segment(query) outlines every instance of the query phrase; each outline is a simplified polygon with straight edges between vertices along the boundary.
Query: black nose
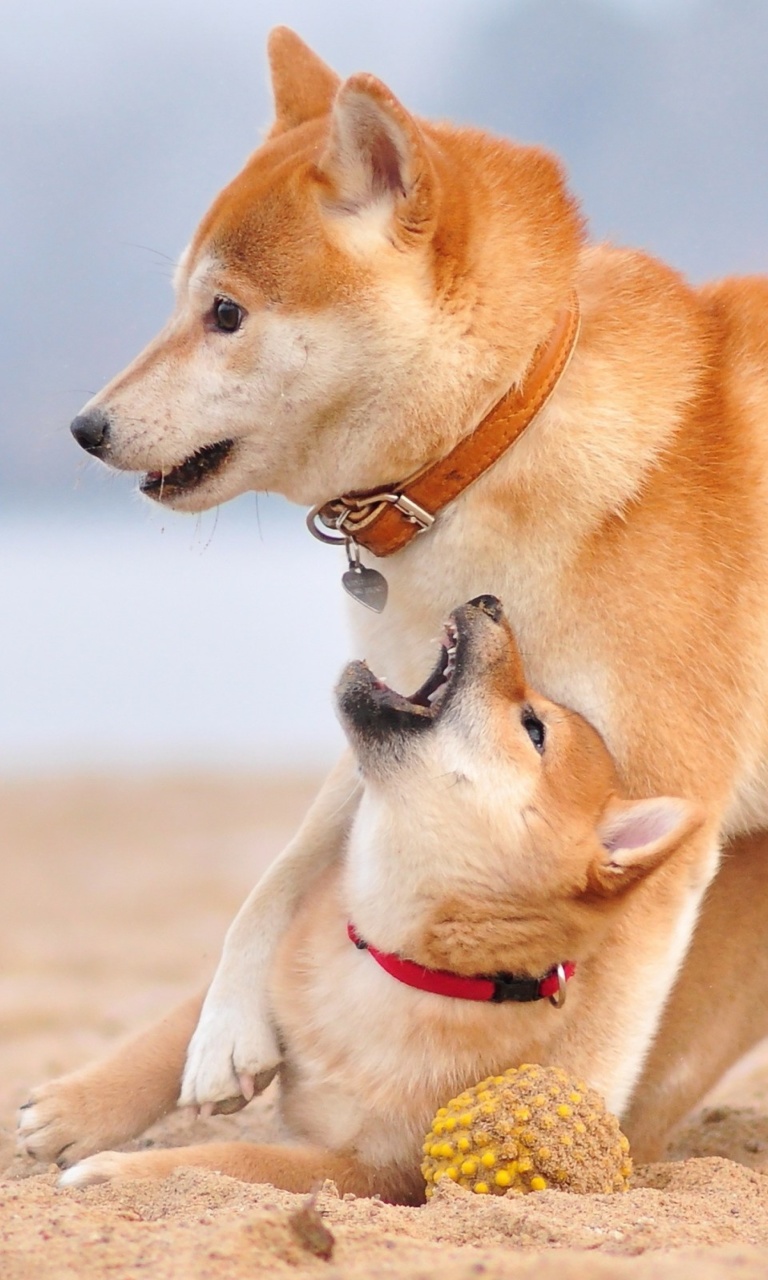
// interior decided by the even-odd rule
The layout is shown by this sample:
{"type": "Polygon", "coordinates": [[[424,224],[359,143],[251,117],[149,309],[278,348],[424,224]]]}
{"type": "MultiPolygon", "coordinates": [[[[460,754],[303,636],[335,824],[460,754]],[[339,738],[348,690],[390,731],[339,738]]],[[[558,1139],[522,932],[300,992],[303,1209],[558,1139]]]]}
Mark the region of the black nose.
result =
{"type": "Polygon", "coordinates": [[[87,413],[79,415],[72,421],[70,429],[77,443],[88,452],[97,456],[101,454],[107,446],[109,437],[109,419],[107,414],[104,410],[97,408],[87,413]]]}
{"type": "Polygon", "coordinates": [[[495,623],[501,623],[503,616],[503,611],[501,603],[498,598],[489,594],[476,597],[468,603],[486,613],[495,623]]]}

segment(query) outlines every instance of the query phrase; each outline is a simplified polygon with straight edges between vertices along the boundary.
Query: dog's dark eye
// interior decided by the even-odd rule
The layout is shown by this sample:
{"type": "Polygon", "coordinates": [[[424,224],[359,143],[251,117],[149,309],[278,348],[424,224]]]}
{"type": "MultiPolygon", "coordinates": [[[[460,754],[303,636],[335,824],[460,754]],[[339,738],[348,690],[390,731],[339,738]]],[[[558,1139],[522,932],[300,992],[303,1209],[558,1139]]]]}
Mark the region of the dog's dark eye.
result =
{"type": "Polygon", "coordinates": [[[244,318],[244,313],[240,307],[229,298],[220,297],[215,299],[213,307],[213,318],[217,329],[224,332],[231,333],[237,331],[240,327],[244,318]]]}
{"type": "Polygon", "coordinates": [[[522,717],[522,726],[528,734],[534,746],[540,754],[544,751],[546,732],[545,726],[541,720],[536,716],[530,708],[526,708],[523,712],[522,717]]]}

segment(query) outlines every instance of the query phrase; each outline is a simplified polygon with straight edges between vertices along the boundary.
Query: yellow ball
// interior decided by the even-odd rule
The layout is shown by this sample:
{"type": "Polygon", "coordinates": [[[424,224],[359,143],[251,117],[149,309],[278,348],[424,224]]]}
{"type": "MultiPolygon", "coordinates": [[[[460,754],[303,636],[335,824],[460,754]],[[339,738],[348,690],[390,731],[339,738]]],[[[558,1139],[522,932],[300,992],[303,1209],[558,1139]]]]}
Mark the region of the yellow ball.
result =
{"type": "Polygon", "coordinates": [[[626,1191],[632,1170],[628,1141],[598,1094],[580,1081],[575,1081],[559,1068],[526,1064],[480,1082],[440,1109],[425,1139],[423,1169],[428,1199],[443,1176],[478,1194],[518,1194],[553,1189],[590,1194],[626,1191]],[[459,1159],[450,1143],[437,1141],[443,1132],[460,1128],[459,1159]]]}

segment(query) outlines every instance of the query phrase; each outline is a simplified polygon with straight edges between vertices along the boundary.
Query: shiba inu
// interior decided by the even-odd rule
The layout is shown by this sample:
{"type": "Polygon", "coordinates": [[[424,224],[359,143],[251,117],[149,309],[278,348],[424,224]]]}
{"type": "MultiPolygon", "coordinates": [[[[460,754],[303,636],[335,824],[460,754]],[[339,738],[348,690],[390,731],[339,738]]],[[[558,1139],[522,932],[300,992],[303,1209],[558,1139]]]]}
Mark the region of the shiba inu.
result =
{"type": "MultiPolygon", "coordinates": [[[[762,833],[768,812],[768,280],[731,279],[697,289],[648,254],[588,242],[583,219],[553,156],[470,129],[418,120],[373,76],[339,78],[291,32],[278,28],[269,42],[277,119],[266,139],[206,214],[178,267],[176,309],[166,328],[134,362],[87,405],[72,427],[79,444],[112,466],[144,473],[143,492],[179,510],[200,510],[249,488],[267,488],[317,509],[315,523],[347,543],[353,570],[386,573],[389,600],[380,616],[353,606],[357,649],[402,689],[422,680],[440,621],[462,600],[490,591],[504,600],[533,685],[587,718],[605,739],[628,795],[673,793],[701,803],[707,812],[690,858],[676,862],[675,910],[656,920],[656,959],[646,974],[620,1074],[630,1095],[681,965],[724,842],[762,833]]],[[[332,862],[355,814],[351,765],[342,761],[284,857],[246,903],[230,931],[189,1052],[181,1100],[193,1105],[251,1093],[274,1074],[281,1056],[268,1013],[265,976],[304,891],[332,862]]],[[[668,1077],[679,1108],[697,1095],[694,1069],[683,1086],[668,1077]]]]}
{"type": "MultiPolygon", "coordinates": [[[[614,1107],[622,1106],[627,1092],[614,1022],[632,1024],[637,995],[660,945],[654,920],[675,910],[680,891],[667,869],[681,857],[704,812],[689,801],[667,797],[631,801],[622,796],[611,758],[598,734],[581,718],[530,690],[513,637],[496,598],[483,596],[453,612],[434,672],[410,699],[395,692],[360,662],[346,668],[336,693],[339,712],[361,772],[362,792],[346,848],[303,903],[281,943],[269,984],[273,1019],[283,1048],[279,1109],[293,1146],[222,1143],[136,1153],[102,1152],[74,1165],[61,1180],[74,1187],[118,1176],[160,1176],[187,1162],[296,1191],[308,1191],[323,1177],[334,1177],[341,1191],[415,1202],[423,1198],[420,1148],[435,1111],[453,1094],[520,1061],[559,1063],[597,1087],[614,1107]]],[[[130,1049],[113,1065],[111,1087],[128,1111],[134,1091],[158,1091],[151,1073],[137,1081],[130,1049]]],[[[181,1063],[172,1038],[158,1075],[174,1069],[178,1088],[181,1063]]]]}

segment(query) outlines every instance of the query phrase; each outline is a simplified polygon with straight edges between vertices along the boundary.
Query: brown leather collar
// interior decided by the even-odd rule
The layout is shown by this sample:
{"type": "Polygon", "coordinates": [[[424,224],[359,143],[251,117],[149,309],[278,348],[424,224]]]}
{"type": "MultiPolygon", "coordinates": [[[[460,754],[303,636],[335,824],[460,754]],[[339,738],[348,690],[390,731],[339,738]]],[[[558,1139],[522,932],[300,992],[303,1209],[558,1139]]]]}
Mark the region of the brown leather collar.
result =
{"type": "Polygon", "coordinates": [[[321,540],[332,543],[350,540],[379,557],[386,557],[405,547],[415,536],[431,527],[440,511],[490,468],[530,425],[550,398],[567,366],[575,346],[580,326],[580,307],[574,293],[568,306],[562,310],[548,339],[536,351],[528,376],[520,387],[510,390],[470,435],[462,439],[445,457],[421,469],[400,483],[367,492],[352,492],[315,507],[306,519],[311,532],[321,540]],[[335,533],[329,534],[319,527],[318,522],[335,533]]]}

